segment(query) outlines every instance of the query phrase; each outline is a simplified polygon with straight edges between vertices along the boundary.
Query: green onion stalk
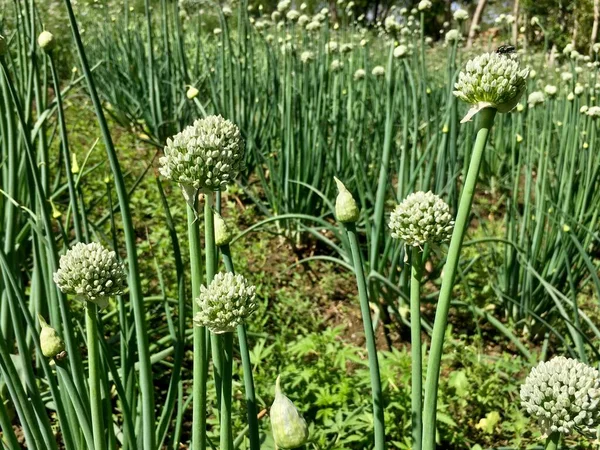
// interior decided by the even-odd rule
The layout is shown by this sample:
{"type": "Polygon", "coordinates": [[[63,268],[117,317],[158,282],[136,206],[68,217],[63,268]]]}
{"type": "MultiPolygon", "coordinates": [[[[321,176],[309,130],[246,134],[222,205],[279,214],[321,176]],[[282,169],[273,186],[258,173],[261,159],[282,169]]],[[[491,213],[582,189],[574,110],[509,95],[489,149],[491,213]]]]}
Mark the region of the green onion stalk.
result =
{"type": "Polygon", "coordinates": [[[412,440],[414,449],[420,449],[422,444],[422,355],[421,332],[420,295],[421,280],[423,265],[422,260],[423,254],[419,247],[413,247],[411,252],[410,307],[411,347],[411,406],[412,428],[412,440]]]}
{"type": "Polygon", "coordinates": [[[374,450],[385,450],[385,436],[384,403],[380,375],[376,343],[369,304],[367,285],[363,267],[363,263],[355,224],[360,214],[357,204],[351,194],[340,181],[335,178],[339,193],[336,200],[336,217],[346,232],[349,240],[359,295],[359,298],[367,348],[372,395],[374,427],[374,450]]]}
{"type": "Polygon", "coordinates": [[[472,106],[462,122],[468,121],[476,114],[480,115],[477,134],[462,191],[443,275],[432,335],[425,387],[423,414],[423,450],[435,450],[437,397],[442,354],[450,304],[464,237],[467,228],[484,150],[497,112],[508,113],[516,106],[526,87],[527,69],[521,69],[518,60],[511,55],[492,53],[484,53],[470,61],[460,74],[453,93],[459,98],[472,106]]]}
{"type": "Polygon", "coordinates": [[[208,116],[195,122],[167,141],[163,156],[160,160],[160,173],[165,177],[180,184],[188,206],[188,228],[192,276],[193,310],[195,326],[193,333],[194,348],[193,389],[193,417],[192,450],[206,450],[206,387],[208,367],[208,341],[210,336],[214,369],[214,376],[217,395],[217,406],[221,413],[221,450],[232,449],[233,442],[231,428],[232,353],[233,341],[230,329],[225,329],[218,323],[220,302],[212,300],[220,297],[224,289],[220,279],[216,286],[212,286],[216,271],[216,249],[213,211],[215,192],[219,192],[235,179],[242,166],[244,154],[244,146],[237,126],[220,116],[208,116]],[[199,193],[204,197],[205,257],[206,287],[201,286],[201,250],[198,223],[198,209],[199,193]],[[201,160],[205,164],[196,164],[201,160]]]}
{"type": "MultiPolygon", "coordinates": [[[[237,327],[237,331],[243,370],[248,427],[248,431],[250,443],[250,450],[260,450],[260,440],[255,392],[251,362],[245,323],[240,323],[237,327]]],[[[235,271],[229,243],[231,239],[231,234],[222,218],[216,214],[215,219],[216,243],[221,253],[225,268],[230,273],[235,274],[235,271]]]]}
{"type": "MultiPolygon", "coordinates": [[[[207,331],[205,327],[194,327],[193,334],[193,413],[192,450],[206,450],[206,386],[208,367],[207,342],[207,331]]],[[[190,263],[192,294],[192,298],[198,298],[203,277],[202,270],[202,260],[200,238],[198,223],[197,206],[197,195],[188,205],[187,209],[188,225],[188,234],[190,254],[190,263]]],[[[194,317],[198,312],[198,305],[194,300],[192,309],[194,317]]]]}
{"type": "Polygon", "coordinates": [[[497,111],[492,108],[482,110],[479,127],[459,205],[454,229],[450,243],[448,255],[444,270],[441,289],[436,312],[431,343],[425,388],[423,415],[423,450],[433,450],[435,446],[435,437],[437,398],[442,352],[451,298],[464,236],[467,226],[484,149],[497,111]]]}
{"type": "Polygon", "coordinates": [[[423,270],[423,248],[429,245],[441,243],[448,240],[453,224],[449,206],[439,197],[431,192],[424,192],[420,191],[408,195],[390,214],[389,225],[392,238],[400,240],[404,242],[406,254],[410,250],[411,277],[410,284],[410,307],[411,349],[412,363],[411,368],[412,390],[411,407],[413,448],[421,450],[422,444],[422,354],[421,331],[420,294],[421,279],[423,270]]]}

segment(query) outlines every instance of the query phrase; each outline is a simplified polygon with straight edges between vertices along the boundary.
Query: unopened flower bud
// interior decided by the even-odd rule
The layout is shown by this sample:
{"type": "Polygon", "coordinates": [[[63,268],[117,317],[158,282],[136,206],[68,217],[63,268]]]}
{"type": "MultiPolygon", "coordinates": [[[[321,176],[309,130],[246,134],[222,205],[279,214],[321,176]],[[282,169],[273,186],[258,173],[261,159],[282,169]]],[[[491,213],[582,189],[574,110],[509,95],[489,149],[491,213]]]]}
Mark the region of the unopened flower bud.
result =
{"type": "Polygon", "coordinates": [[[280,384],[280,376],[278,376],[276,381],[275,398],[270,410],[270,416],[273,436],[276,446],[282,449],[293,449],[302,446],[307,442],[309,435],[307,423],[293,403],[288,397],[283,394],[280,384]]]}
{"type": "Polygon", "coordinates": [[[218,246],[228,245],[231,241],[233,237],[233,234],[220,214],[215,212],[214,217],[215,244],[218,246]]]}
{"type": "Polygon", "coordinates": [[[47,31],[42,31],[38,37],[38,44],[42,50],[46,51],[47,52],[51,51],[54,47],[55,43],[54,37],[51,33],[47,31]]]}
{"type": "Polygon", "coordinates": [[[334,177],[338,190],[338,195],[336,199],[335,211],[337,220],[342,223],[352,223],[358,221],[360,213],[360,211],[356,202],[352,195],[340,180],[334,177]]]}
{"type": "Polygon", "coordinates": [[[194,99],[199,94],[199,90],[196,88],[192,86],[190,86],[187,91],[186,94],[187,98],[190,100],[194,99]]]}
{"type": "Polygon", "coordinates": [[[40,344],[43,356],[47,358],[55,358],[61,356],[65,350],[65,345],[63,340],[55,329],[49,326],[42,316],[38,314],[38,319],[41,327],[40,336],[40,344]]]}

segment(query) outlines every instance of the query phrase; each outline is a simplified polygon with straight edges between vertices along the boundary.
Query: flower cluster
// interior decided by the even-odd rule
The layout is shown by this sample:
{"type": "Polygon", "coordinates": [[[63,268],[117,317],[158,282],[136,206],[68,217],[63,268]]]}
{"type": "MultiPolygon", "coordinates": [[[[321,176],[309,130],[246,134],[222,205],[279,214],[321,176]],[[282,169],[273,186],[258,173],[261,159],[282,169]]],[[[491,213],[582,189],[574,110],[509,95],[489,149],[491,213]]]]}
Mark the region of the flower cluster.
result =
{"type": "Polygon", "coordinates": [[[200,326],[205,326],[216,334],[231,332],[257,309],[255,298],[255,287],[250,285],[248,281],[242,276],[229,273],[218,273],[208,287],[201,285],[201,291],[197,301],[200,309],[194,319],[195,323],[200,326]]]}
{"type": "Polygon", "coordinates": [[[117,259],[114,251],[110,251],[97,243],[78,243],[60,258],[59,268],[54,274],[54,281],[62,292],[78,296],[87,301],[98,304],[101,308],[106,306],[108,297],[121,294],[126,286],[127,278],[124,267],[117,259]]]}
{"type": "Polygon", "coordinates": [[[544,96],[543,92],[539,91],[535,91],[531,93],[530,93],[528,97],[527,102],[529,106],[529,108],[532,108],[538,105],[543,103],[545,99],[544,96]]]}
{"type": "Polygon", "coordinates": [[[406,199],[400,203],[392,213],[389,222],[392,238],[403,240],[408,246],[421,247],[428,242],[433,244],[445,242],[450,238],[454,223],[450,214],[449,207],[441,198],[430,192],[418,192],[408,195],[406,199]]]}
{"type": "Polygon", "coordinates": [[[575,360],[559,356],[547,362],[542,362],[532,370],[521,388],[520,394],[522,407],[531,415],[538,420],[543,432],[547,434],[554,432],[569,434],[576,430],[586,433],[594,433],[600,422],[600,373],[595,369],[575,360]]]}
{"type": "Polygon", "coordinates": [[[528,73],[528,69],[521,69],[518,61],[511,55],[492,53],[485,53],[467,62],[465,71],[461,71],[455,87],[454,95],[472,105],[482,105],[486,107],[492,107],[503,113],[508,112],[514,108],[525,89],[526,80],[528,73]]]}
{"type": "Polygon", "coordinates": [[[167,144],[164,150],[164,156],[160,158],[160,171],[163,176],[187,187],[191,187],[197,190],[222,190],[233,181],[243,166],[244,147],[238,127],[228,120],[220,116],[210,116],[197,120],[171,139],[167,139],[167,144]]]}

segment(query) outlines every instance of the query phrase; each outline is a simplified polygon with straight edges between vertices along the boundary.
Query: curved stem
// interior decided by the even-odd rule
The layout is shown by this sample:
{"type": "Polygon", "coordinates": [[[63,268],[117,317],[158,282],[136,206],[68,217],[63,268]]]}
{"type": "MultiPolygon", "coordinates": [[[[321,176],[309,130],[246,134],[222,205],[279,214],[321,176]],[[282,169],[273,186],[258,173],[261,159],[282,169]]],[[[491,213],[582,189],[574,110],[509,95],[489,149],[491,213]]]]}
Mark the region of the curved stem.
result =
{"type": "Polygon", "coordinates": [[[384,413],[383,397],[382,392],[375,337],[373,329],[366,284],[361,253],[358,241],[355,224],[347,222],[346,227],[351,249],[358,288],[361,310],[365,334],[368,355],[372,392],[374,427],[374,450],[385,450],[385,436],[384,413]]]}
{"type": "Polygon", "coordinates": [[[98,339],[97,305],[87,301],[86,310],[86,325],[88,353],[89,375],[88,381],[89,386],[93,435],[94,445],[96,450],[107,448],[105,444],[105,433],[102,414],[103,414],[102,399],[100,388],[100,365],[98,339]]]}
{"type": "Polygon", "coordinates": [[[423,415],[423,450],[435,450],[437,395],[442,353],[452,292],[458,265],[464,235],[467,228],[475,189],[484,149],[497,111],[491,108],[485,108],[480,113],[480,122],[458,209],[455,225],[450,243],[448,256],[443,272],[443,277],[434,324],[426,376],[423,415]]]}
{"type": "Polygon", "coordinates": [[[411,347],[411,357],[412,361],[411,370],[411,407],[413,450],[420,450],[422,445],[422,357],[421,334],[420,293],[422,266],[422,253],[418,247],[413,247],[411,253],[410,307],[411,347]]]}

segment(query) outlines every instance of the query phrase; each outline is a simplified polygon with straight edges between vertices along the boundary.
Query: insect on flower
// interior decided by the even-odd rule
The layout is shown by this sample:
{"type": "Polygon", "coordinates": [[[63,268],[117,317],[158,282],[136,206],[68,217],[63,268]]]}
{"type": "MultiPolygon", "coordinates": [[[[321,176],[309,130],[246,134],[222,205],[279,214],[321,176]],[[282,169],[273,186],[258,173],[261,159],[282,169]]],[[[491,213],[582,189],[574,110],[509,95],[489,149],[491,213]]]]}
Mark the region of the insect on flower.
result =
{"type": "Polygon", "coordinates": [[[511,45],[502,45],[497,48],[496,53],[501,54],[513,54],[517,51],[516,50],[515,46],[511,45]]]}

